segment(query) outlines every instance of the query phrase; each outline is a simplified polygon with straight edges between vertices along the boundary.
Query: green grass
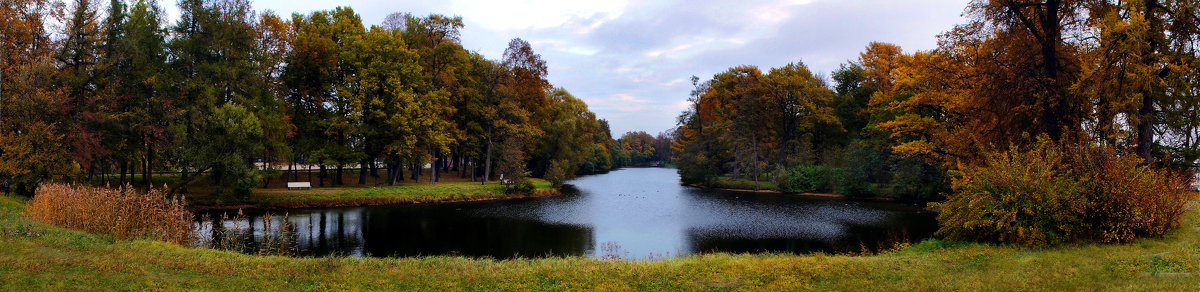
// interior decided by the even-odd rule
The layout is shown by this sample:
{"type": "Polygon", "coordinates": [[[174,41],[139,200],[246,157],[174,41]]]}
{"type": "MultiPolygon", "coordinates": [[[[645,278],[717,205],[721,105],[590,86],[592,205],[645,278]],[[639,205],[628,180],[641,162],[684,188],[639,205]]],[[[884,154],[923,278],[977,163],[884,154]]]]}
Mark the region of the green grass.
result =
{"type": "Polygon", "coordinates": [[[33,223],[21,217],[24,201],[4,196],[0,203],[0,290],[23,291],[60,290],[505,290],[727,290],[731,288],[766,290],[1101,290],[1196,291],[1200,286],[1200,223],[1192,210],[1184,226],[1161,239],[1145,239],[1122,245],[1083,244],[1037,249],[930,240],[897,251],[873,256],[807,255],[750,255],[712,254],[652,261],[603,260],[577,257],[537,259],[494,260],[444,256],[413,258],[297,258],[246,255],[229,252],[191,248],[145,240],[128,241],[33,223]]]}
{"type": "MultiPolygon", "coordinates": [[[[725,177],[715,180],[710,187],[729,189],[746,190],[755,190],[756,183],[750,179],[736,179],[725,177]]],[[[757,190],[777,190],[776,185],[765,178],[757,182],[757,190]]]]}
{"type": "Polygon", "coordinates": [[[418,203],[453,202],[485,200],[554,195],[558,193],[547,180],[531,179],[536,187],[532,194],[505,194],[503,186],[495,182],[484,183],[465,181],[444,181],[432,185],[422,182],[405,183],[397,186],[369,187],[345,187],[315,188],[311,190],[257,189],[251,197],[240,200],[223,200],[214,196],[202,195],[189,198],[192,203],[199,206],[244,205],[267,208],[323,207],[418,203]]]}

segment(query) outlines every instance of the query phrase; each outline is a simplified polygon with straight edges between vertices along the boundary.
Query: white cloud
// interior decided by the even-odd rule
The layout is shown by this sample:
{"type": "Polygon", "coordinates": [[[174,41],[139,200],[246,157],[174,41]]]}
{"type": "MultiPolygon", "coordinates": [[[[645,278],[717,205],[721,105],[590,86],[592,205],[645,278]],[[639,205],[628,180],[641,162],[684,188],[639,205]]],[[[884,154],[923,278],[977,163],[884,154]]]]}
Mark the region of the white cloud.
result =
{"type": "MultiPolygon", "coordinates": [[[[605,19],[614,19],[620,16],[629,2],[625,0],[585,1],[541,0],[490,1],[455,1],[451,3],[451,10],[471,21],[492,29],[501,30],[542,29],[560,26],[576,19],[588,19],[598,17],[605,19]]],[[[598,23],[590,23],[589,27],[599,25],[598,23]]],[[[583,33],[591,30],[586,28],[583,33]]]]}

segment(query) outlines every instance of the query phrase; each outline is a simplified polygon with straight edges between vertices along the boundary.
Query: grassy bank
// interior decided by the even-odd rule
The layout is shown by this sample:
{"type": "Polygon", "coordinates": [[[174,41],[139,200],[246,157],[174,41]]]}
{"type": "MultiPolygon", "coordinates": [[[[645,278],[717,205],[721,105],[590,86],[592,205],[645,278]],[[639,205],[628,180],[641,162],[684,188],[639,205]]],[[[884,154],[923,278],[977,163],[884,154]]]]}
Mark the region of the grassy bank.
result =
{"type": "Polygon", "coordinates": [[[299,258],[256,256],[184,247],[146,240],[129,241],[42,225],[23,219],[24,201],[6,196],[0,199],[0,284],[1,291],[104,289],[123,290],[168,290],[191,289],[235,290],[258,289],[281,290],[342,290],[346,289],[403,290],[461,289],[478,290],[517,289],[679,290],[744,288],[776,290],[806,289],[813,290],[935,290],[958,289],[1017,290],[1037,289],[1066,290],[1118,289],[1123,290],[1193,291],[1200,287],[1200,226],[1194,209],[1184,226],[1161,239],[1149,239],[1121,245],[1082,244],[1035,250],[999,246],[928,241],[898,251],[873,256],[795,255],[744,255],[714,254],[653,261],[636,261],[566,258],[499,260],[440,257],[386,259],[370,258],[299,258]]]}
{"type": "Polygon", "coordinates": [[[338,187],[316,188],[309,190],[289,190],[284,188],[256,189],[250,198],[235,200],[204,194],[190,195],[189,200],[195,207],[203,209],[224,208],[285,208],[354,206],[417,203],[459,202],[549,196],[559,194],[548,181],[537,179],[532,179],[536,188],[531,194],[505,194],[503,186],[496,182],[485,184],[462,180],[446,180],[433,185],[423,182],[406,182],[393,186],[365,187],[338,187]]]}

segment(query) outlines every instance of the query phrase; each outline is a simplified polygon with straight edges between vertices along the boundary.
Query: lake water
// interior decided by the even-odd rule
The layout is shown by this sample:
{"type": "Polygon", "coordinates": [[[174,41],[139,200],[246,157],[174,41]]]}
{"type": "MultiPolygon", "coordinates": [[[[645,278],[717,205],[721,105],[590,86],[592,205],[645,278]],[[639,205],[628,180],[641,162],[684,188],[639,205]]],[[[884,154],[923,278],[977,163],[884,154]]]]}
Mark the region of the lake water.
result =
{"type": "MultiPolygon", "coordinates": [[[[393,256],[452,255],[499,258],[559,256],[585,256],[641,259],[713,252],[839,253],[860,251],[865,247],[872,250],[899,242],[917,242],[931,236],[937,227],[934,213],[923,210],[922,205],[761,193],[724,191],[681,186],[675,169],[655,168],[630,168],[599,175],[586,176],[570,181],[565,196],[490,202],[283,210],[271,211],[276,214],[287,213],[295,228],[296,239],[302,255],[318,256],[331,255],[386,257],[393,256]]],[[[246,212],[258,238],[262,236],[262,213],[246,212]]],[[[212,223],[199,222],[203,231],[212,223]]]]}

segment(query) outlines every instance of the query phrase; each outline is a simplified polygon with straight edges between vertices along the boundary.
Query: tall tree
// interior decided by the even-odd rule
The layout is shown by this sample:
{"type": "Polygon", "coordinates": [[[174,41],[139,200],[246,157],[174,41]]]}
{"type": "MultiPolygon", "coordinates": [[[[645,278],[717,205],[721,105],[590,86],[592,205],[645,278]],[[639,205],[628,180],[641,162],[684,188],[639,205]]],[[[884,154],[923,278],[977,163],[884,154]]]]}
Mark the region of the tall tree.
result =
{"type": "Polygon", "coordinates": [[[812,138],[811,144],[816,149],[828,148],[825,144],[832,144],[831,137],[843,131],[841,123],[833,110],[834,96],[822,80],[812,74],[801,61],[777,68],[772,68],[764,79],[769,106],[768,113],[771,117],[767,119],[776,121],[775,131],[778,136],[777,147],[778,156],[777,165],[783,167],[790,150],[795,148],[798,133],[810,133],[812,138]]]}
{"type": "Polygon", "coordinates": [[[355,112],[350,98],[359,85],[347,83],[347,76],[353,75],[355,67],[341,56],[345,46],[350,42],[365,33],[360,17],[350,8],[340,7],[330,11],[320,11],[307,15],[292,15],[296,33],[291,53],[287,58],[287,65],[281,77],[289,92],[287,99],[298,134],[290,143],[308,164],[317,164],[321,170],[319,185],[324,185],[327,165],[335,165],[339,171],[335,178],[335,184],[342,184],[342,169],[346,163],[360,160],[361,152],[351,144],[354,129],[353,118],[355,112]]]}
{"type": "Polygon", "coordinates": [[[89,169],[93,161],[102,156],[107,155],[109,151],[101,142],[100,124],[111,114],[98,105],[95,82],[97,65],[100,59],[101,29],[97,14],[98,6],[89,0],[77,0],[72,4],[69,16],[64,21],[63,38],[55,58],[61,63],[60,72],[57,76],[68,100],[68,106],[66,146],[74,161],[89,169]]]}
{"type": "Polygon", "coordinates": [[[599,124],[594,114],[588,110],[587,104],[573,96],[564,89],[556,87],[549,95],[551,103],[547,116],[540,126],[548,137],[556,137],[552,139],[541,139],[532,158],[532,163],[536,168],[530,170],[537,176],[542,176],[552,167],[557,167],[564,179],[573,178],[578,168],[584,161],[590,153],[594,132],[598,130],[599,124]]]}
{"type": "Polygon", "coordinates": [[[60,122],[69,113],[65,109],[69,104],[62,89],[54,83],[58,71],[50,35],[46,28],[46,15],[51,15],[56,7],[50,1],[37,0],[5,1],[0,6],[0,78],[0,113],[0,179],[10,182],[17,194],[32,195],[40,182],[73,174],[78,171],[73,165],[70,155],[64,147],[48,147],[48,145],[64,145],[65,129],[60,122]]]}
{"type": "Polygon", "coordinates": [[[229,0],[214,2],[195,0],[183,0],[181,4],[181,19],[172,29],[175,35],[169,43],[172,71],[178,75],[172,84],[172,90],[179,92],[177,103],[180,117],[171,131],[176,146],[176,165],[182,169],[184,182],[175,188],[186,186],[198,173],[209,172],[220,194],[247,195],[261,177],[261,171],[252,164],[265,148],[282,144],[270,140],[280,136],[269,134],[288,122],[281,113],[282,103],[273,95],[267,81],[263,64],[257,60],[259,46],[255,30],[253,13],[245,0],[229,0]],[[227,139],[244,139],[244,141],[227,141],[227,145],[215,146],[206,144],[227,139]]]}

